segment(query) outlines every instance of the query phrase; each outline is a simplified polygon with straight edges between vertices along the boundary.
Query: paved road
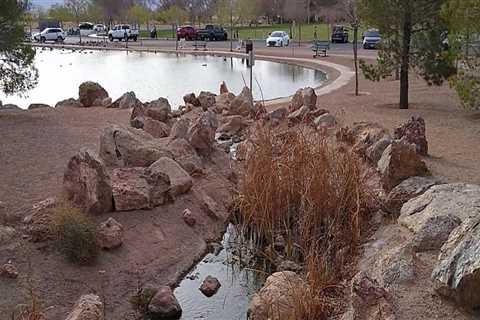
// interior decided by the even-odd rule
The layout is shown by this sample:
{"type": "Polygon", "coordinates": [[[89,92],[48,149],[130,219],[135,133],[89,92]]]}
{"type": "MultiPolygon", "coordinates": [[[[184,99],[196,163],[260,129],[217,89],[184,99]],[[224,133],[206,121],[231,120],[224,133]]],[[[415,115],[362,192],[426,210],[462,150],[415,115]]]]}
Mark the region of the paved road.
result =
{"type": "MultiPolygon", "coordinates": [[[[172,40],[156,39],[140,39],[136,42],[132,41],[128,42],[128,47],[137,47],[165,49],[174,49],[176,46],[176,41],[172,40]]],[[[352,43],[340,44],[332,43],[329,53],[331,55],[339,55],[352,56],[352,43]]],[[[108,46],[119,47],[123,47],[127,45],[125,42],[119,42],[116,40],[112,43],[105,38],[87,37],[89,38],[82,38],[82,43],[105,42],[108,46]]],[[[305,50],[309,50],[311,44],[307,42],[299,43],[293,41],[289,47],[279,48],[270,48],[270,50],[285,51],[293,51],[298,49],[305,50]]],[[[231,45],[230,41],[219,41],[215,42],[208,42],[207,47],[210,49],[225,50],[229,50],[231,45]]],[[[378,51],[374,50],[364,50],[359,44],[359,57],[376,57],[378,51]]],[[[80,45],[80,40],[78,36],[70,36],[65,40],[65,44],[80,45]]],[[[254,48],[265,48],[265,42],[262,40],[254,40],[254,48]]],[[[193,41],[184,42],[184,48],[190,48],[194,46],[195,42],[193,41]]],[[[238,42],[233,42],[234,51],[238,46],[238,42]]],[[[181,45],[180,41],[178,44],[181,45]]]]}

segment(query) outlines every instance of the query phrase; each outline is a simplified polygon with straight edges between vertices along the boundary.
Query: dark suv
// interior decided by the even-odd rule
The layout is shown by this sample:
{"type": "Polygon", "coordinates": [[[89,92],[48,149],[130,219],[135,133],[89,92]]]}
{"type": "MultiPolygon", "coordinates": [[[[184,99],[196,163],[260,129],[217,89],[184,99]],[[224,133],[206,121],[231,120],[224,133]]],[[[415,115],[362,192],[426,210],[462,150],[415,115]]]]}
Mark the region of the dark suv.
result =
{"type": "Polygon", "coordinates": [[[199,29],[197,33],[197,37],[201,40],[220,41],[224,41],[228,40],[228,35],[226,31],[225,31],[223,27],[215,25],[206,25],[204,29],[199,29]]]}
{"type": "Polygon", "coordinates": [[[348,34],[348,30],[345,26],[339,25],[337,25],[333,27],[333,29],[331,38],[331,42],[334,43],[348,43],[349,33],[348,34]]]}
{"type": "Polygon", "coordinates": [[[183,39],[190,40],[195,40],[197,37],[197,31],[194,27],[190,26],[184,26],[178,28],[176,33],[177,35],[177,40],[183,39]]]}

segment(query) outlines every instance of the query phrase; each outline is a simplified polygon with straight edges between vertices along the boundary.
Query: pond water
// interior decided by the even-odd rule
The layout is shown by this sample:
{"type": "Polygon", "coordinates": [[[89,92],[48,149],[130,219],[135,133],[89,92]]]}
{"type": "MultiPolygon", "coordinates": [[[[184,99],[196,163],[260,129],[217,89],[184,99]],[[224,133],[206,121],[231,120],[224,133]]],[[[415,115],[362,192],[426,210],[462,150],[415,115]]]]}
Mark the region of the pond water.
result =
{"type": "Polygon", "coordinates": [[[175,290],[175,294],[183,310],[182,316],[181,320],[191,320],[195,319],[212,320],[243,320],[247,319],[247,313],[248,305],[252,297],[261,287],[265,280],[265,273],[254,270],[256,268],[247,268],[241,267],[238,251],[239,246],[238,239],[235,235],[235,226],[229,225],[223,239],[221,248],[215,252],[207,254],[203,260],[181,281],[179,286],[175,290]],[[199,289],[203,281],[209,275],[215,277],[220,281],[221,287],[215,295],[209,298],[203,295],[199,289]]]}
{"type": "MultiPolygon", "coordinates": [[[[88,50],[71,52],[71,50],[42,50],[38,49],[35,64],[39,71],[39,85],[27,93],[27,97],[17,96],[0,96],[4,104],[13,103],[25,109],[31,103],[46,103],[54,106],[58,101],[69,98],[78,98],[78,87],[82,82],[91,80],[100,83],[109,93],[114,100],[127,91],[134,91],[139,99],[145,102],[165,96],[174,108],[183,103],[182,96],[192,91],[198,93],[203,90],[218,93],[220,82],[225,81],[232,92],[237,94],[249,80],[249,71],[243,59],[208,56],[197,56],[186,54],[145,53],[114,51],[96,51],[88,50]]],[[[299,88],[308,86],[316,87],[326,80],[326,74],[320,71],[292,65],[257,60],[254,69],[254,96],[257,101],[263,99],[268,100],[292,95],[299,88]],[[256,83],[260,83],[261,91],[256,83]]]]}

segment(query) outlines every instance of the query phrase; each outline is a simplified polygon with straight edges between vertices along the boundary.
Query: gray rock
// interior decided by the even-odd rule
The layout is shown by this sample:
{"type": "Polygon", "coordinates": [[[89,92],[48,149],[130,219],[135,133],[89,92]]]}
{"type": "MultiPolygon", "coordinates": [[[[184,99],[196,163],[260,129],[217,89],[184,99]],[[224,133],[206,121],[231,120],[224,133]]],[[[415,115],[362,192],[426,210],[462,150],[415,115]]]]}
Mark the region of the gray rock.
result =
{"type": "Polygon", "coordinates": [[[162,98],[149,102],[145,103],[144,107],[140,107],[140,105],[134,107],[131,118],[133,120],[136,116],[141,115],[146,116],[159,121],[165,122],[168,120],[172,110],[169,102],[166,98],[162,98]]]}
{"type": "Polygon", "coordinates": [[[313,88],[309,87],[301,89],[297,90],[297,91],[293,97],[289,107],[289,112],[294,112],[299,109],[303,106],[307,106],[310,110],[312,110],[316,108],[317,98],[317,96],[313,88]]]}
{"type": "Polygon", "coordinates": [[[288,110],[284,107],[282,107],[277,109],[276,109],[268,113],[268,117],[270,120],[274,120],[275,119],[279,121],[280,121],[286,118],[288,114],[288,110]]]}
{"type": "Polygon", "coordinates": [[[202,91],[199,95],[198,98],[199,103],[200,101],[200,106],[204,108],[205,110],[211,108],[215,105],[216,101],[216,94],[209,92],[202,91]]]}
{"type": "Polygon", "coordinates": [[[106,90],[99,84],[95,82],[88,81],[83,83],[79,87],[79,101],[84,107],[88,107],[95,106],[94,102],[102,100],[108,98],[108,94],[106,90]]]}
{"type": "Polygon", "coordinates": [[[108,212],[112,211],[112,188],[110,178],[103,162],[97,154],[86,148],[82,148],[80,152],[71,158],[64,173],[63,186],[66,198],[76,205],[82,208],[87,212],[97,214],[108,212]]]}
{"type": "Polygon", "coordinates": [[[5,104],[0,107],[0,111],[22,111],[24,110],[14,104],[5,104]]]}
{"type": "Polygon", "coordinates": [[[190,104],[196,107],[200,107],[201,106],[201,102],[200,101],[193,92],[184,96],[183,99],[186,104],[190,104]]]}
{"type": "Polygon", "coordinates": [[[134,92],[126,92],[119,98],[114,102],[112,103],[110,107],[113,108],[128,109],[133,108],[137,106],[142,105],[142,102],[138,99],[137,98],[134,92]]]}
{"type": "Polygon", "coordinates": [[[33,205],[31,209],[27,214],[23,221],[25,225],[25,229],[26,233],[30,236],[30,241],[35,242],[40,242],[48,240],[53,238],[51,227],[52,217],[52,210],[56,207],[57,203],[54,198],[46,198],[48,199],[39,202],[33,205]]]}
{"type": "Polygon", "coordinates": [[[172,139],[184,139],[187,137],[188,129],[190,124],[189,120],[185,118],[181,118],[176,121],[173,125],[171,129],[170,135],[172,139]]]}
{"type": "Polygon", "coordinates": [[[300,121],[305,117],[306,117],[310,110],[308,106],[305,105],[292,112],[288,115],[288,120],[291,121],[300,121]]]}
{"type": "Polygon", "coordinates": [[[477,217],[467,220],[453,231],[450,236],[441,249],[437,263],[432,273],[432,280],[437,291],[441,294],[454,299],[461,305],[469,310],[477,310],[480,306],[480,277],[478,276],[480,273],[480,219],[478,215],[477,217]]]}
{"type": "Polygon", "coordinates": [[[180,139],[175,139],[168,143],[167,146],[168,150],[172,153],[174,160],[186,171],[191,175],[196,174],[202,173],[203,171],[202,159],[199,156],[193,147],[184,139],[178,138],[180,139]]]}
{"type": "Polygon", "coordinates": [[[211,297],[216,294],[219,289],[220,289],[221,285],[217,278],[213,277],[209,275],[209,276],[206,277],[202,283],[202,284],[199,289],[206,297],[211,297]]]}
{"type": "Polygon", "coordinates": [[[150,134],[138,129],[125,128],[117,126],[112,126],[105,129],[100,138],[100,156],[107,166],[116,167],[145,167],[149,166],[163,156],[172,157],[172,154],[160,143],[158,139],[154,139],[150,134]]]}
{"type": "Polygon", "coordinates": [[[402,140],[415,145],[417,153],[424,156],[428,155],[428,142],[426,136],[426,127],[425,120],[421,117],[412,117],[408,122],[396,128],[394,132],[394,139],[402,140]]]}
{"type": "Polygon", "coordinates": [[[442,180],[438,178],[432,177],[412,177],[405,180],[395,187],[388,195],[385,202],[386,207],[390,213],[395,214],[399,214],[403,204],[414,198],[419,196],[435,185],[442,184],[442,180]]]}
{"type": "Polygon", "coordinates": [[[394,248],[384,253],[379,259],[377,263],[378,265],[378,278],[383,286],[387,288],[411,281],[415,279],[415,252],[411,246],[399,246],[401,247],[394,248]]]}
{"type": "Polygon", "coordinates": [[[415,241],[418,247],[417,250],[423,250],[440,248],[449,236],[450,232],[457,224],[470,218],[474,218],[480,216],[480,186],[458,183],[460,184],[446,184],[433,186],[427,191],[420,196],[412,199],[403,205],[398,222],[414,233],[415,241]]]}
{"type": "Polygon", "coordinates": [[[336,124],[336,120],[334,116],[329,113],[328,113],[321,115],[315,119],[314,120],[315,127],[320,128],[327,128],[334,127],[336,124]]]}
{"type": "Polygon", "coordinates": [[[175,160],[166,157],[162,157],[154,163],[147,169],[146,173],[149,181],[156,181],[159,179],[167,179],[169,182],[169,194],[174,198],[179,195],[183,194],[189,191],[193,185],[193,181],[191,177],[175,160]]]}
{"type": "Polygon", "coordinates": [[[155,138],[161,138],[168,137],[170,133],[170,128],[166,123],[156,120],[153,119],[147,116],[144,120],[143,125],[143,130],[151,135],[155,138]]]}
{"type": "Polygon", "coordinates": [[[13,239],[15,235],[15,229],[11,227],[5,226],[0,225],[0,246],[1,246],[7,243],[13,239]]]}
{"type": "Polygon", "coordinates": [[[366,153],[365,154],[368,160],[373,164],[377,164],[378,162],[381,158],[385,150],[392,142],[392,141],[389,136],[385,136],[385,137],[379,140],[372,145],[366,149],[366,153]]]}
{"type": "Polygon", "coordinates": [[[381,175],[381,181],[385,190],[388,192],[403,181],[414,176],[425,176],[429,173],[425,163],[421,159],[415,151],[415,146],[411,144],[407,144],[400,141],[395,141],[387,147],[378,163],[378,169],[381,175]]]}

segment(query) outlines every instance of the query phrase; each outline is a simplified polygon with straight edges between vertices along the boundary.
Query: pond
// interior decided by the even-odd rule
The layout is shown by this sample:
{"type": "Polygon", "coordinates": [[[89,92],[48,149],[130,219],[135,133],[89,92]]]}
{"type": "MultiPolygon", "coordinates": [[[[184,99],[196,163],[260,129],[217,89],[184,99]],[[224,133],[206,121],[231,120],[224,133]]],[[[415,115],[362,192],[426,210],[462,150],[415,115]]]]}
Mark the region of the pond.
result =
{"type": "Polygon", "coordinates": [[[256,268],[248,268],[241,263],[243,258],[239,254],[239,238],[233,225],[229,225],[222,241],[222,246],[218,248],[212,253],[207,254],[201,262],[180,282],[179,287],[175,289],[175,294],[183,310],[183,312],[181,320],[191,320],[195,319],[212,320],[243,320],[247,319],[247,312],[249,303],[254,295],[261,287],[265,280],[266,274],[256,268]],[[204,279],[209,275],[217,278],[221,284],[219,291],[213,296],[209,298],[203,295],[199,289],[204,279]]]}
{"type": "MultiPolygon", "coordinates": [[[[232,93],[238,94],[249,79],[249,71],[244,60],[237,58],[228,58],[213,56],[182,54],[152,53],[82,50],[84,51],[38,49],[35,64],[39,71],[39,82],[37,87],[26,93],[26,97],[18,96],[0,96],[4,104],[11,103],[16,104],[22,108],[27,108],[30,103],[44,103],[54,106],[57,102],[71,97],[78,98],[78,86],[85,81],[94,81],[100,83],[109,93],[114,100],[127,91],[134,91],[139,99],[144,102],[154,100],[160,97],[166,97],[174,109],[183,103],[182,97],[187,93],[205,91],[218,92],[220,83],[224,80],[232,93]]],[[[254,96],[256,100],[267,100],[293,95],[298,88],[309,86],[318,88],[326,79],[327,75],[320,71],[292,65],[257,60],[254,69],[254,96]]]]}

